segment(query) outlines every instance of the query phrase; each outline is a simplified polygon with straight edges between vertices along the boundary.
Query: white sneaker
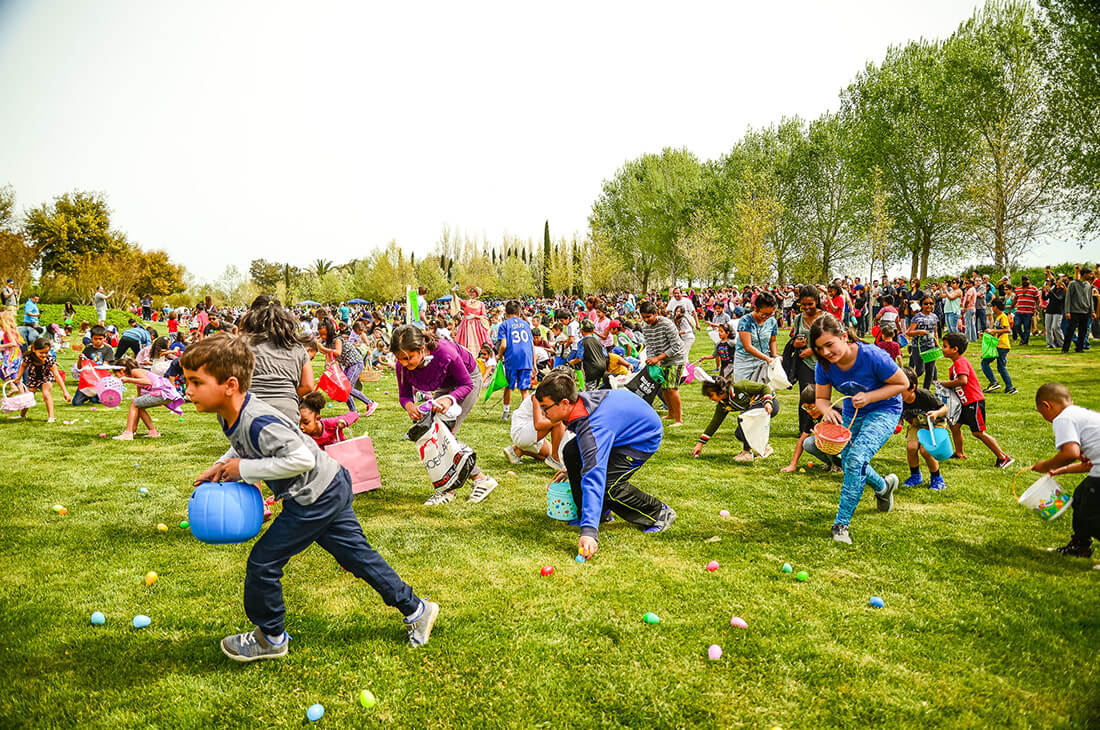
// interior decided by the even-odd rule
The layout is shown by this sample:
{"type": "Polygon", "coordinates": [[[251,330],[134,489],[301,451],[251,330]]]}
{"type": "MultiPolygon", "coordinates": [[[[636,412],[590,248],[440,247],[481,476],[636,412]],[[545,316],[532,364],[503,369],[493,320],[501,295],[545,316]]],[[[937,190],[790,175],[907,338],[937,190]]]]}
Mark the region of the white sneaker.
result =
{"type": "Polygon", "coordinates": [[[435,506],[447,504],[455,500],[456,496],[454,491],[436,491],[433,495],[426,500],[423,504],[427,506],[435,506]]]}
{"type": "Polygon", "coordinates": [[[514,465],[520,464],[522,457],[514,445],[509,445],[503,448],[504,454],[509,462],[514,465]]]}
{"type": "Polygon", "coordinates": [[[551,456],[545,458],[544,463],[551,468],[557,472],[567,471],[565,465],[560,462],[551,456]]]}
{"type": "Polygon", "coordinates": [[[478,503],[482,501],[498,486],[498,482],[490,476],[483,476],[482,478],[474,481],[471,495],[466,502],[471,503],[478,503]]]}

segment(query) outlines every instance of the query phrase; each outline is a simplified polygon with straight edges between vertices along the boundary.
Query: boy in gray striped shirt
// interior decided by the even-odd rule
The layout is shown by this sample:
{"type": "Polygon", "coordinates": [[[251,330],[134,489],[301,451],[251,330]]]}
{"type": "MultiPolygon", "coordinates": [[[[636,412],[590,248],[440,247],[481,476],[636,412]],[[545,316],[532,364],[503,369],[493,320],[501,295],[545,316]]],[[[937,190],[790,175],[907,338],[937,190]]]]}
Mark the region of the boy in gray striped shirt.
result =
{"type": "Polygon", "coordinates": [[[646,364],[660,366],[664,377],[662,393],[668,408],[668,417],[673,423],[669,426],[674,427],[683,426],[681,399],[678,392],[678,388],[684,366],[687,361],[686,349],[675,324],[668,318],[660,315],[654,302],[647,301],[638,306],[641,316],[646,325],[644,329],[646,364]]]}
{"type": "Polygon", "coordinates": [[[245,614],[255,625],[255,630],[225,637],[220,644],[224,653],[233,660],[243,662],[286,656],[289,638],[284,627],[285,610],[281,584],[284,564],[315,542],[333,555],[342,567],[370,584],[388,605],[398,608],[404,616],[410,644],[415,647],[427,642],[440,608],[436,603],[421,600],[368,543],[352,507],[351,483],[347,470],[331,458],[282,413],[248,393],[255,358],[245,339],[220,333],[188,346],[180,360],[187,382],[187,392],[199,412],[215,412],[231,448],[195,481],[195,485],[208,481],[264,481],[285,506],[254,546],[248,558],[244,589],[245,614]]]}

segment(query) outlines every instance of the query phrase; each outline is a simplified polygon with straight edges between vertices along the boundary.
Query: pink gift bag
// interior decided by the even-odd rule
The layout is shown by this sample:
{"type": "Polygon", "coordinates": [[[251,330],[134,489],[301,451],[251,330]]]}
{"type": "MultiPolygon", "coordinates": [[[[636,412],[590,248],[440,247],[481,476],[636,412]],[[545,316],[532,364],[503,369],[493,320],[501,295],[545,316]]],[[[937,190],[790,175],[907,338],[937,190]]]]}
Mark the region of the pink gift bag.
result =
{"type": "MultiPolygon", "coordinates": [[[[339,441],[325,447],[326,453],[348,470],[352,483],[353,495],[381,487],[380,475],[372,442],[369,436],[364,435],[352,439],[339,441]]],[[[342,435],[342,429],[338,432],[342,435]]]]}

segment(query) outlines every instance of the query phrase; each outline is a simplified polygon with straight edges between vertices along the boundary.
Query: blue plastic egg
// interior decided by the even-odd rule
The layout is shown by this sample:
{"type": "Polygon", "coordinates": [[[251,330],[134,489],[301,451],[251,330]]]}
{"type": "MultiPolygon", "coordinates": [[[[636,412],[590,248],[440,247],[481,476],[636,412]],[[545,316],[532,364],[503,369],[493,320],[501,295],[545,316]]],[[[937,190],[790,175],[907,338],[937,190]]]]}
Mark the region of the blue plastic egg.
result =
{"type": "Polygon", "coordinates": [[[92,613],[90,620],[92,624],[97,626],[105,624],[105,616],[101,611],[96,611],[92,613]]]}
{"type": "Polygon", "coordinates": [[[306,717],[311,722],[317,722],[324,714],[325,710],[323,705],[319,704],[312,704],[307,710],[306,717]]]}
{"type": "Polygon", "coordinates": [[[145,628],[151,624],[151,620],[148,616],[139,614],[134,617],[132,621],[133,628],[140,629],[145,628]]]}
{"type": "Polygon", "coordinates": [[[877,596],[872,596],[869,601],[871,606],[876,608],[880,608],[884,607],[884,603],[883,599],[877,596]]]}
{"type": "Polygon", "coordinates": [[[188,503],[188,519],[192,534],[201,541],[210,544],[229,544],[247,541],[259,534],[263,521],[264,505],[261,493],[255,486],[241,482],[207,482],[197,486],[188,503]]]}

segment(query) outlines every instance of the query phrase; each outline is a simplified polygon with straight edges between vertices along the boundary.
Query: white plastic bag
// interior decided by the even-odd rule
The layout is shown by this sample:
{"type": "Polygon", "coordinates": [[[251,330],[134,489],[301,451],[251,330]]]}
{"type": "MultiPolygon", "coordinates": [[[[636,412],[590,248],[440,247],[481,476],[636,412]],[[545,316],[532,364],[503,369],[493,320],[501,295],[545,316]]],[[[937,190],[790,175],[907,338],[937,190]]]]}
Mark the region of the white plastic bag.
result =
{"type": "Polygon", "coordinates": [[[435,490],[453,491],[461,487],[472,471],[476,462],[476,456],[471,448],[458,440],[451,432],[447,425],[433,413],[429,413],[408,431],[407,438],[414,440],[417,454],[425,468],[435,490]]]}
{"type": "Polygon", "coordinates": [[[772,360],[768,365],[768,370],[767,375],[770,386],[773,390],[783,390],[791,388],[791,384],[782,365],[782,359],[777,357],[772,360]]]}
{"type": "Polygon", "coordinates": [[[742,432],[751,449],[761,456],[766,450],[770,436],[770,427],[771,417],[764,408],[753,408],[740,415],[740,424],[742,432]]]}

